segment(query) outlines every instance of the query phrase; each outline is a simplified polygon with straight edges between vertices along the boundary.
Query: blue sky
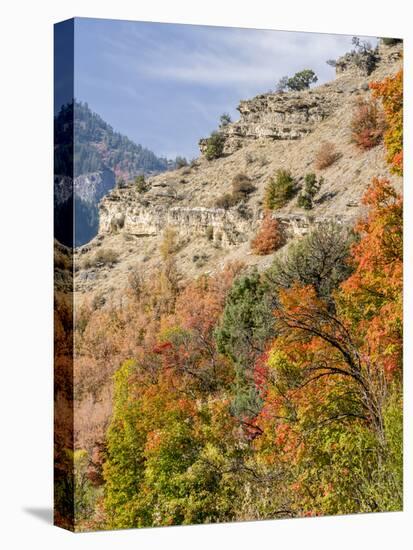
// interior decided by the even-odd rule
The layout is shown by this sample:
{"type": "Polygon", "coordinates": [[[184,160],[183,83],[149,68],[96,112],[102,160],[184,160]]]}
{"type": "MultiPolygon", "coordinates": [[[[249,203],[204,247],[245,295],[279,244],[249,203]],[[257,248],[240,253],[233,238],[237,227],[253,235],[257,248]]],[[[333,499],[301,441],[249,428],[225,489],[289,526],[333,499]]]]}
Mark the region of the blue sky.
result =
{"type": "Polygon", "coordinates": [[[191,158],[198,156],[198,140],[216,129],[220,115],[227,111],[235,121],[239,117],[236,108],[239,101],[273,89],[279,78],[310,67],[318,74],[320,83],[334,78],[334,70],[325,63],[326,59],[336,58],[351,49],[351,36],[156,23],[76,18],[75,23],[75,98],[88,102],[90,107],[117,130],[152,150],[158,155],[170,158],[181,155],[191,158]]]}

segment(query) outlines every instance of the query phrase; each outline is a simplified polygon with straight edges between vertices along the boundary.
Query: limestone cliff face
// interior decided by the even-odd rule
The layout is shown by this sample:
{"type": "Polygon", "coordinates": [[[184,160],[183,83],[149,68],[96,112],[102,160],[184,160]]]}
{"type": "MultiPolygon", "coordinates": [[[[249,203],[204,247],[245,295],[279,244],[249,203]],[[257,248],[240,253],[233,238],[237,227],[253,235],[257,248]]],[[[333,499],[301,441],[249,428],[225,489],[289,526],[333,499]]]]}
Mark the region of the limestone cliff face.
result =
{"type": "MultiPolygon", "coordinates": [[[[209,240],[227,249],[249,240],[252,232],[256,231],[264,214],[262,209],[252,210],[240,203],[238,207],[227,210],[220,208],[210,208],[198,206],[171,206],[159,205],[146,206],[137,201],[122,202],[110,195],[101,203],[99,233],[112,235],[122,232],[138,237],[160,237],[166,227],[175,228],[183,239],[209,236],[209,240]]],[[[346,223],[348,216],[338,215],[332,217],[316,216],[309,214],[278,214],[274,212],[271,216],[280,222],[288,238],[304,235],[314,226],[334,218],[339,223],[346,223]]]]}
{"type": "Polygon", "coordinates": [[[241,115],[240,120],[236,123],[227,126],[224,130],[226,138],[224,151],[229,154],[244,146],[251,140],[295,140],[311,133],[315,125],[321,122],[331,114],[339,103],[336,93],[321,93],[310,90],[305,92],[274,94],[267,94],[258,96],[251,100],[241,101],[238,109],[241,115]]]}

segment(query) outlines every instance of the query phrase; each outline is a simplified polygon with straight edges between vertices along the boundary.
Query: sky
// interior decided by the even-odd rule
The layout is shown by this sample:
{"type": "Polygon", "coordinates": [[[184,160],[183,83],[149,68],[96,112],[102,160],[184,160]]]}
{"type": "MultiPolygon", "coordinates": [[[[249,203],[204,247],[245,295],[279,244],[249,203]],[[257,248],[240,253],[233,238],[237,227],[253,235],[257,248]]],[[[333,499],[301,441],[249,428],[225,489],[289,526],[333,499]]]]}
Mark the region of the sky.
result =
{"type": "Polygon", "coordinates": [[[199,155],[198,142],[201,137],[206,137],[218,127],[220,115],[226,112],[236,121],[239,117],[236,108],[240,101],[274,89],[277,81],[284,75],[292,75],[299,70],[310,68],[316,72],[320,84],[334,78],[334,69],[326,64],[326,59],[335,59],[351,49],[351,36],[173,24],[95,19],[75,18],[75,72],[74,91],[76,99],[87,102],[90,108],[118,131],[151,150],[159,156],[174,158],[178,155],[191,159],[199,155]]]}

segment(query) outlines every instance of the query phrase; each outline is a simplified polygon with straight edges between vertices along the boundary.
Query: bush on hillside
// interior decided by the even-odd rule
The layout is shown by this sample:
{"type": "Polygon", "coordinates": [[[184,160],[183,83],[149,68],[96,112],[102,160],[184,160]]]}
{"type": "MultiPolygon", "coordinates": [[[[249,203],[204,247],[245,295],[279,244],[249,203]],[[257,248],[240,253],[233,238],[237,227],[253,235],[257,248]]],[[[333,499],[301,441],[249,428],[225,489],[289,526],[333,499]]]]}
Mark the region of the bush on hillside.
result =
{"type": "Polygon", "coordinates": [[[134,180],[136,191],[140,194],[145,192],[148,190],[148,186],[144,176],[143,174],[141,175],[136,176],[135,181],[134,180]]]}
{"type": "Polygon", "coordinates": [[[351,124],[352,141],[362,150],[367,150],[376,146],[382,141],[385,128],[384,116],[377,101],[372,99],[359,99],[354,108],[351,124]]]}
{"type": "Polygon", "coordinates": [[[324,181],[322,177],[318,179],[314,173],[310,173],[305,175],[304,187],[299,196],[298,197],[298,206],[306,210],[309,210],[313,208],[313,201],[315,196],[319,190],[324,181]]]}
{"type": "Polygon", "coordinates": [[[225,143],[225,137],[221,133],[217,132],[213,132],[209,138],[207,139],[207,143],[205,151],[205,156],[207,160],[211,160],[219,158],[223,155],[223,151],[225,143]]]}
{"type": "Polygon", "coordinates": [[[241,199],[242,201],[242,196],[238,194],[230,193],[225,193],[216,199],[215,203],[214,203],[216,208],[222,208],[226,210],[234,206],[239,203],[241,199]]]}
{"type": "Polygon", "coordinates": [[[233,193],[236,194],[240,193],[242,195],[246,197],[255,190],[255,186],[251,183],[251,179],[243,173],[238,173],[233,179],[232,183],[233,193]]]}
{"type": "Polygon", "coordinates": [[[402,39],[396,38],[382,37],[381,40],[384,45],[390,46],[394,45],[398,43],[402,43],[403,41],[402,39]]]}
{"type": "Polygon", "coordinates": [[[282,228],[277,220],[272,218],[270,213],[267,213],[264,218],[257,234],[251,243],[251,248],[254,253],[260,255],[267,255],[272,253],[282,247],[285,242],[285,237],[282,228]]]}
{"type": "Polygon", "coordinates": [[[284,207],[294,195],[295,191],[295,182],[290,172],[283,169],[279,169],[274,176],[268,183],[265,192],[264,202],[267,209],[272,210],[284,207]]]}
{"type": "Polygon", "coordinates": [[[339,154],[336,149],[335,145],[331,142],[325,140],[320,146],[316,154],[315,159],[315,166],[317,170],[322,170],[330,166],[339,158],[339,154]]]}

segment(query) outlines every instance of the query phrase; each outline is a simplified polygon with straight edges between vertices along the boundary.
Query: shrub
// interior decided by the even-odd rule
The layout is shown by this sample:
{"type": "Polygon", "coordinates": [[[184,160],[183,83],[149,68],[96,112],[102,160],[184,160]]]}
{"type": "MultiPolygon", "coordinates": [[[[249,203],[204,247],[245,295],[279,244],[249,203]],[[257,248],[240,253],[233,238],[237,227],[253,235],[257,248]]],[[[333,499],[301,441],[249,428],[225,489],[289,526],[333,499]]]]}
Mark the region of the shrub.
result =
{"type": "Polygon", "coordinates": [[[363,41],[358,37],[354,36],[352,39],[352,43],[354,47],[350,52],[350,56],[354,64],[361,70],[369,75],[376,67],[378,58],[376,52],[368,41],[363,41]]]}
{"type": "Polygon", "coordinates": [[[354,109],[351,124],[352,140],[360,149],[367,150],[376,146],[382,141],[385,126],[383,114],[376,100],[369,99],[365,100],[360,99],[357,103],[354,109]]]}
{"type": "Polygon", "coordinates": [[[303,285],[313,285],[318,296],[329,297],[337,286],[351,274],[351,266],[348,260],[349,252],[354,241],[351,234],[347,228],[333,222],[327,222],[317,226],[300,240],[292,242],[284,253],[275,257],[273,265],[266,275],[271,287],[275,289],[288,288],[296,284],[303,285]]]}
{"type": "Polygon", "coordinates": [[[383,44],[388,46],[395,45],[395,44],[403,42],[403,40],[398,38],[394,38],[382,37],[381,39],[383,44]]]}
{"type": "Polygon", "coordinates": [[[207,160],[211,160],[222,157],[225,141],[225,137],[221,133],[217,132],[213,132],[207,141],[207,145],[205,151],[205,156],[207,160]]]}
{"type": "Polygon", "coordinates": [[[276,85],[276,89],[275,87],[277,93],[281,93],[285,92],[288,87],[288,83],[289,77],[287,76],[282,76],[284,77],[280,78],[276,85]]]}
{"type": "Polygon", "coordinates": [[[146,192],[148,189],[148,185],[145,179],[145,178],[144,174],[136,176],[136,177],[134,181],[136,190],[138,194],[146,192]]]}
{"type": "Polygon", "coordinates": [[[278,221],[272,218],[270,213],[267,213],[263,220],[260,228],[256,236],[251,243],[251,247],[254,253],[260,255],[267,255],[272,253],[279,249],[285,242],[284,234],[278,221]]]}
{"type": "Polygon", "coordinates": [[[295,182],[289,171],[283,169],[279,169],[276,174],[275,177],[271,178],[266,188],[264,201],[266,208],[272,210],[280,208],[287,204],[294,194],[295,190],[295,182]]]}
{"type": "Polygon", "coordinates": [[[117,262],[119,257],[118,253],[111,249],[101,249],[95,253],[94,261],[95,265],[98,264],[113,264],[117,262]]]}
{"type": "Polygon", "coordinates": [[[305,69],[299,72],[298,72],[292,77],[288,78],[286,85],[289,90],[296,91],[301,91],[310,88],[310,84],[317,82],[318,78],[312,69],[305,69]]]}
{"type": "Polygon", "coordinates": [[[231,117],[228,113],[223,113],[220,117],[220,125],[221,127],[225,127],[226,126],[232,122],[231,117]]]}
{"type": "Polygon", "coordinates": [[[301,193],[298,198],[298,199],[297,203],[299,207],[305,209],[305,210],[309,210],[313,208],[313,204],[312,199],[309,195],[305,193],[301,193]]]}
{"type": "Polygon", "coordinates": [[[298,206],[306,210],[309,210],[313,208],[313,201],[314,197],[319,190],[323,182],[324,181],[322,177],[318,180],[314,173],[310,173],[305,176],[304,188],[300,194],[298,198],[298,206]]]}
{"type": "Polygon", "coordinates": [[[188,162],[186,158],[184,157],[177,156],[175,160],[175,164],[177,169],[182,168],[188,166],[188,162]]]}
{"type": "Polygon", "coordinates": [[[90,269],[94,267],[97,267],[105,265],[113,265],[118,261],[119,255],[118,253],[111,249],[99,249],[93,256],[84,260],[82,266],[83,269],[90,269]]]}
{"type": "Polygon", "coordinates": [[[222,208],[226,210],[233,206],[234,206],[243,198],[239,195],[235,195],[232,193],[225,193],[216,199],[215,203],[215,207],[218,208],[222,208]]]}
{"type": "Polygon", "coordinates": [[[246,197],[256,189],[248,176],[242,173],[238,173],[233,179],[232,184],[233,194],[240,194],[246,197]]]}
{"type": "Polygon", "coordinates": [[[316,154],[315,161],[315,166],[317,170],[322,170],[332,165],[339,157],[339,155],[334,144],[332,142],[324,141],[320,146],[316,154]]]}

